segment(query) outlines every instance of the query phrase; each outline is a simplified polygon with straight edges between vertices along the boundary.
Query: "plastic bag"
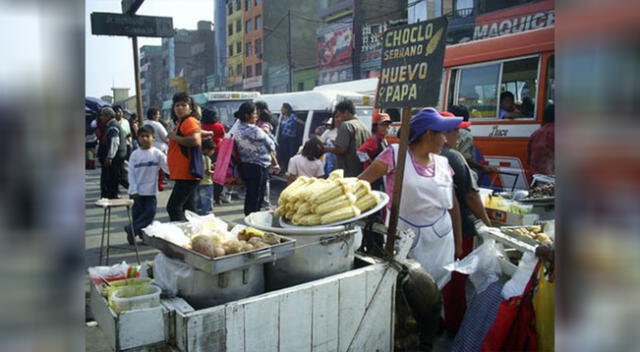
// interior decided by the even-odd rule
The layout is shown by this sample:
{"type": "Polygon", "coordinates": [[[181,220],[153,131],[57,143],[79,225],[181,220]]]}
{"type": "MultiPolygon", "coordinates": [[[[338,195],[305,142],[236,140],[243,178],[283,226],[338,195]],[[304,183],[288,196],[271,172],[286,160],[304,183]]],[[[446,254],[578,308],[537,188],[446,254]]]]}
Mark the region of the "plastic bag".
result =
{"type": "Polygon", "coordinates": [[[177,260],[172,259],[166,256],[162,253],[160,253],[155,256],[153,269],[154,277],[154,283],[162,289],[164,295],[168,297],[175,297],[178,291],[178,278],[180,277],[185,278],[193,275],[193,268],[189,265],[177,260]]]}
{"type": "Polygon", "coordinates": [[[179,246],[184,246],[190,244],[190,239],[184,232],[181,228],[174,224],[168,223],[161,223],[155,220],[152,224],[144,228],[145,232],[148,236],[160,238],[170,242],[179,246]]]}
{"type": "Polygon", "coordinates": [[[235,236],[232,232],[228,231],[228,224],[221,219],[216,217],[212,214],[203,215],[199,215],[190,211],[185,211],[185,216],[193,232],[191,238],[196,235],[204,235],[213,237],[215,242],[218,244],[224,243],[232,239],[237,239],[237,232],[235,236]]]}
{"type": "Polygon", "coordinates": [[[461,260],[456,260],[454,263],[446,265],[444,268],[449,271],[455,271],[460,273],[469,275],[469,279],[472,283],[477,293],[481,293],[492,283],[497,281],[501,272],[501,268],[498,259],[502,251],[502,245],[497,243],[493,239],[489,239],[482,244],[461,260]]]}
{"type": "Polygon", "coordinates": [[[515,296],[521,296],[532,274],[538,260],[533,252],[525,252],[520,260],[518,267],[510,280],[505,283],[502,292],[503,299],[508,299],[515,296]]]}

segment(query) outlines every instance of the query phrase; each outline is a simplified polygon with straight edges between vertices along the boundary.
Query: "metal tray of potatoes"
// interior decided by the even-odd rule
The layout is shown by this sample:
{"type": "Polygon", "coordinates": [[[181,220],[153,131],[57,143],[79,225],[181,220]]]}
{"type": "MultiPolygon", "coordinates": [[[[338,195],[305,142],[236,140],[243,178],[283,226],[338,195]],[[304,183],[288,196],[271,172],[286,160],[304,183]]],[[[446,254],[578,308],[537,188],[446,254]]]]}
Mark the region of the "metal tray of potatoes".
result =
{"type": "MultiPolygon", "coordinates": [[[[514,238],[533,246],[537,246],[543,243],[531,237],[518,233],[517,230],[524,229],[528,230],[530,229],[539,228],[538,232],[542,232],[542,225],[529,225],[527,226],[504,226],[500,227],[500,231],[506,235],[514,238]]],[[[532,231],[535,232],[537,231],[532,231]]]]}
{"type": "Polygon", "coordinates": [[[211,274],[217,274],[248,267],[257,264],[261,264],[275,261],[292,255],[296,244],[296,240],[282,235],[274,234],[280,239],[280,243],[266,247],[249,251],[231,254],[215,258],[210,257],[190,249],[179,246],[173,243],[157,237],[148,236],[143,229],[143,238],[145,243],[159,250],[168,257],[179,260],[198,269],[211,274]]]}

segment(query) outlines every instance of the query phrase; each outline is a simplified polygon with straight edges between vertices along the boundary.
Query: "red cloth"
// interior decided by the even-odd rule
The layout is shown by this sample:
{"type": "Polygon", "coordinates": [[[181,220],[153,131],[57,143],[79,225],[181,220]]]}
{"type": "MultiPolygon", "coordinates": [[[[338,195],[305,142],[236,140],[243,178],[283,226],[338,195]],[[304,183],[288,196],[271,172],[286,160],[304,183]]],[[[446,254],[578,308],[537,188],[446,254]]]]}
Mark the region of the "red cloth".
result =
{"type": "Polygon", "coordinates": [[[212,139],[215,145],[216,151],[216,153],[219,149],[220,143],[223,138],[224,138],[225,134],[224,126],[220,123],[213,123],[209,124],[202,124],[201,127],[204,131],[205,130],[213,132],[213,134],[212,139]]]}
{"type": "MultiPolygon", "coordinates": [[[[454,337],[457,333],[463,320],[467,305],[466,298],[466,283],[468,276],[457,272],[453,272],[450,280],[442,291],[445,317],[444,321],[444,325],[450,337],[454,337]]],[[[473,251],[474,237],[463,237],[462,244],[463,254],[463,258],[473,251]]]]}
{"type": "Polygon", "coordinates": [[[362,169],[366,169],[371,163],[378,155],[379,144],[378,140],[373,135],[377,136],[381,141],[386,141],[386,137],[384,137],[376,132],[368,139],[359,147],[358,147],[357,151],[367,153],[370,159],[370,161],[365,162],[362,169]]]}
{"type": "Polygon", "coordinates": [[[554,160],[555,154],[554,123],[547,123],[533,133],[529,139],[528,148],[528,160],[530,172],[533,174],[540,174],[551,175],[555,174],[554,160]]]}

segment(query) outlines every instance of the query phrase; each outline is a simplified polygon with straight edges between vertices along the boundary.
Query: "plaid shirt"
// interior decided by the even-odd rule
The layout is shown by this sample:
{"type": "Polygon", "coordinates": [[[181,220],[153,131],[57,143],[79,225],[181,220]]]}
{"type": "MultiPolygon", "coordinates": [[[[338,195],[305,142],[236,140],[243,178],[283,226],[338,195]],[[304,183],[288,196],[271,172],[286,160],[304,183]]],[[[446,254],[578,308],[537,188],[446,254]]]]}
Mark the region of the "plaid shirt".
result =
{"type": "Polygon", "coordinates": [[[296,123],[297,115],[296,115],[292,113],[289,117],[288,119],[287,119],[283,117],[282,118],[280,122],[280,134],[285,136],[292,137],[296,137],[296,123]]]}

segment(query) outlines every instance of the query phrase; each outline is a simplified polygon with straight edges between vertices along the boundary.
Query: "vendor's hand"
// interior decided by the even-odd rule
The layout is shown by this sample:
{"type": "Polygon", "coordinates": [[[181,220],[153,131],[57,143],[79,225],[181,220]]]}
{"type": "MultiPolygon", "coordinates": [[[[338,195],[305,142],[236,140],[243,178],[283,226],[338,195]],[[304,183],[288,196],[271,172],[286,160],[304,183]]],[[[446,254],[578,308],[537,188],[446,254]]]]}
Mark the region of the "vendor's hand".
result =
{"type": "Polygon", "coordinates": [[[535,252],[536,256],[537,256],[546,261],[552,263],[554,262],[554,254],[555,250],[554,250],[553,246],[547,244],[543,244],[536,247],[535,252]]]}
{"type": "Polygon", "coordinates": [[[109,167],[110,165],[111,167],[112,162],[112,158],[107,157],[105,160],[105,166],[109,167]]]}
{"type": "Polygon", "coordinates": [[[273,165],[273,174],[276,175],[280,174],[281,170],[280,166],[279,165],[275,165],[274,167],[273,165]]]}

